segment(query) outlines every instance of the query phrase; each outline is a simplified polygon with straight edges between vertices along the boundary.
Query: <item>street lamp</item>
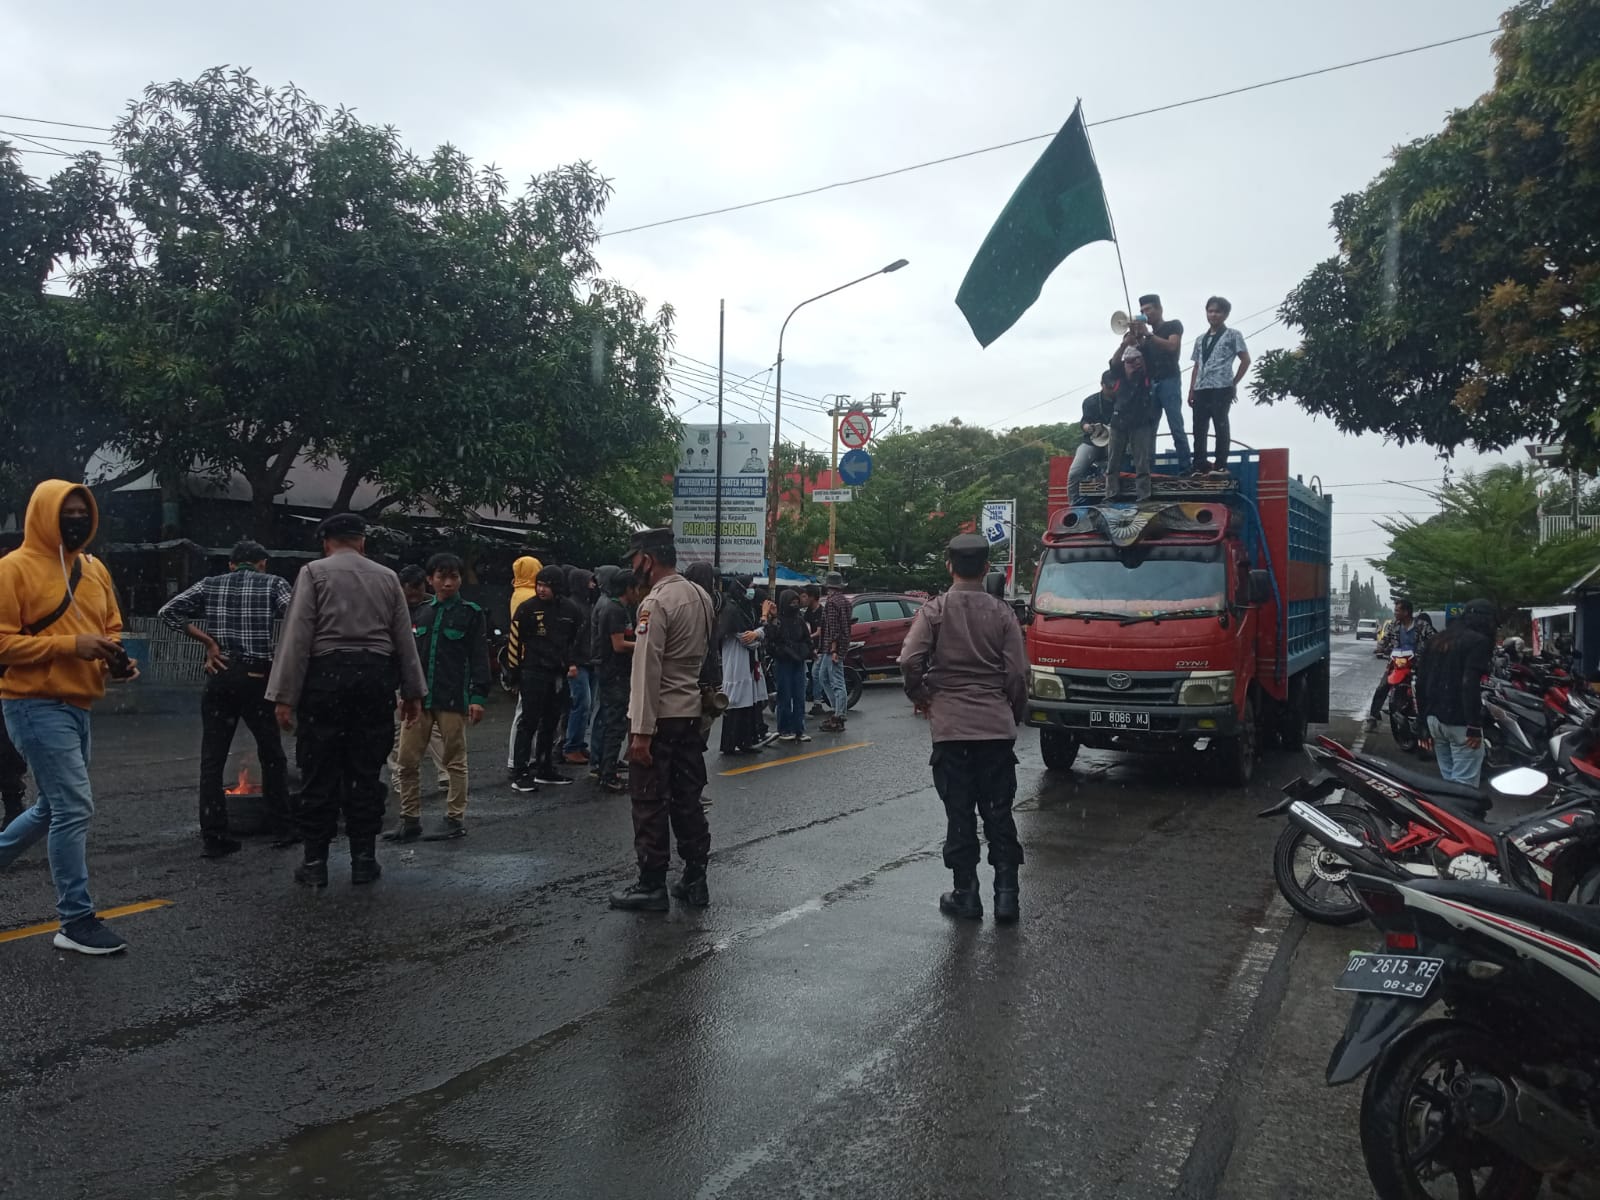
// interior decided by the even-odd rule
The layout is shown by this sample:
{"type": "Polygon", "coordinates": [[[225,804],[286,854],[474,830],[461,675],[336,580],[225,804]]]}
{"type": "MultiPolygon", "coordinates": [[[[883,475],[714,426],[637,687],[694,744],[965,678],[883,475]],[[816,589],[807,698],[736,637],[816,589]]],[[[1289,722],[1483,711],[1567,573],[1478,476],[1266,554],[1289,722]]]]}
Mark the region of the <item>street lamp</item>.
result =
{"type": "Polygon", "coordinates": [[[768,587],[770,595],[776,591],[776,544],[778,503],[781,492],[778,446],[781,438],[781,416],[783,360],[783,342],[788,323],[801,308],[877,276],[894,272],[908,265],[908,260],[901,258],[875,271],[802,301],[791,310],[780,328],[776,369],[773,428],[772,466],[768,500],[766,550],[769,567],[768,587]]]}

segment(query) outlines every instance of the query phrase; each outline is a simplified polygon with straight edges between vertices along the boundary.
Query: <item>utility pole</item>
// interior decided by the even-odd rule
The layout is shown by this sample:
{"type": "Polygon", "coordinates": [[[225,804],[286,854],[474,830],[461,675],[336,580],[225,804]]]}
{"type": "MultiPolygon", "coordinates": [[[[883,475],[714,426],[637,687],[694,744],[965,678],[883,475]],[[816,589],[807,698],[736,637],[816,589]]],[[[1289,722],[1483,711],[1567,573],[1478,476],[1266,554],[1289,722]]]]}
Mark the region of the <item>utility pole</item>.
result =
{"type": "Polygon", "coordinates": [[[721,571],[721,547],[723,523],[723,460],[725,432],[724,427],[724,364],[725,342],[725,299],[719,301],[719,334],[717,380],[717,431],[714,524],[714,569],[720,577],[721,571]]]}
{"type": "MultiPolygon", "coordinates": [[[[892,411],[897,412],[904,392],[897,391],[892,393],[889,407],[884,406],[884,392],[871,393],[867,406],[847,404],[851,398],[847,395],[835,395],[835,405],[829,410],[832,442],[831,465],[831,485],[838,488],[840,481],[838,475],[838,429],[841,418],[852,412],[863,412],[874,422],[874,432],[878,421],[892,411]]],[[[827,568],[831,573],[835,568],[837,517],[837,504],[830,504],[829,509],[829,526],[827,568]]]]}

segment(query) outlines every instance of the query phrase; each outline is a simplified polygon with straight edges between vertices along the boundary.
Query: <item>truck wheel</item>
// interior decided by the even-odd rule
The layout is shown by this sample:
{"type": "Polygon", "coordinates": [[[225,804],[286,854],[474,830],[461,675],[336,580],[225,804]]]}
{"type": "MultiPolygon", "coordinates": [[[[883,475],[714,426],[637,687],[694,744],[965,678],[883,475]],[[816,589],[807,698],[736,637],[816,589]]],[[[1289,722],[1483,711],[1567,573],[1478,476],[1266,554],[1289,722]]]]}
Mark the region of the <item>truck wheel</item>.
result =
{"type": "Polygon", "coordinates": [[[1218,740],[1214,751],[1222,782],[1235,786],[1247,786],[1253,778],[1259,750],[1259,738],[1256,694],[1252,691],[1247,697],[1238,734],[1218,740]]]}
{"type": "Polygon", "coordinates": [[[1040,729],[1040,745],[1042,758],[1046,768],[1053,770],[1068,770],[1072,766],[1079,748],[1077,740],[1071,735],[1062,731],[1050,729],[1040,729]]]}
{"type": "Polygon", "coordinates": [[[1276,732],[1279,741],[1285,750],[1299,750],[1306,742],[1309,719],[1309,713],[1304,676],[1291,681],[1287,702],[1279,708],[1276,732]]]}

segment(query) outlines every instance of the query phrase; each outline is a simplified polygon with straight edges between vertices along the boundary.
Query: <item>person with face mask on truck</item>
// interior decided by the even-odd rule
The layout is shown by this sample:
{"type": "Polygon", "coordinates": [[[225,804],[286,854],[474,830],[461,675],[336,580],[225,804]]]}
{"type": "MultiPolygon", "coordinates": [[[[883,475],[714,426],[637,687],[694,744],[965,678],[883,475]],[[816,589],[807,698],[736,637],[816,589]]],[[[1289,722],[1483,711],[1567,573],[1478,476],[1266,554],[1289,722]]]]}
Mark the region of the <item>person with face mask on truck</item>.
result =
{"type": "Polygon", "coordinates": [[[8,866],[28,847],[45,836],[61,927],[54,937],[55,947],[91,955],[108,955],[125,949],[126,941],[97,918],[88,887],[86,836],[94,805],[88,772],[91,705],[103,695],[107,680],[130,681],[138,677],[137,665],[120,645],[122,619],[108,570],[85,550],[99,526],[97,508],[87,487],[51,479],[36,487],[27,509],[23,544],[0,560],[0,707],[12,743],[35,774],[37,802],[0,831],[0,867],[8,866]]]}

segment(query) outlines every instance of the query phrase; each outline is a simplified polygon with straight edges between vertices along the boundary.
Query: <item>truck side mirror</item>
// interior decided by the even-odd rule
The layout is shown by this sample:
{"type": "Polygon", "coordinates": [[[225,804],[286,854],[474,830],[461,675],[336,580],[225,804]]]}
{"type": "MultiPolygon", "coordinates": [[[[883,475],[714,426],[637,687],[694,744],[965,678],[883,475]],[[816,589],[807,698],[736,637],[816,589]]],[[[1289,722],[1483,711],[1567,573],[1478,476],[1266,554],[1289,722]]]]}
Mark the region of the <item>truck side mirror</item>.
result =
{"type": "Polygon", "coordinates": [[[1251,604],[1256,605],[1265,604],[1273,598],[1273,592],[1270,572],[1263,569],[1252,569],[1249,573],[1249,599],[1251,604]]]}
{"type": "Polygon", "coordinates": [[[991,571],[986,574],[984,581],[984,589],[990,595],[996,598],[1004,599],[1006,577],[1004,571],[991,571]]]}

